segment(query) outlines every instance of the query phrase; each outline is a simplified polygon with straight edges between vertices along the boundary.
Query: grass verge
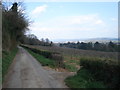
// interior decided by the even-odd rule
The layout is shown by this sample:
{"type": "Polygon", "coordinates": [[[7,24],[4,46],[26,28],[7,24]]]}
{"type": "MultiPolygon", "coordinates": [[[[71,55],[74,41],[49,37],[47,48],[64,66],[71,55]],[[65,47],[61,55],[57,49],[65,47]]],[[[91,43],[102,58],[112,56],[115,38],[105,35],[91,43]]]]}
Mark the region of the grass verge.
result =
{"type": "Polygon", "coordinates": [[[50,66],[51,68],[55,68],[55,62],[53,60],[46,58],[43,56],[33,52],[33,51],[30,50],[25,48],[29,53],[39,61],[42,65],[43,66],[50,66]]]}
{"type": "Polygon", "coordinates": [[[12,62],[18,50],[18,48],[15,48],[15,49],[9,52],[5,51],[2,51],[2,83],[4,80],[4,78],[8,71],[8,69],[12,62]]]}

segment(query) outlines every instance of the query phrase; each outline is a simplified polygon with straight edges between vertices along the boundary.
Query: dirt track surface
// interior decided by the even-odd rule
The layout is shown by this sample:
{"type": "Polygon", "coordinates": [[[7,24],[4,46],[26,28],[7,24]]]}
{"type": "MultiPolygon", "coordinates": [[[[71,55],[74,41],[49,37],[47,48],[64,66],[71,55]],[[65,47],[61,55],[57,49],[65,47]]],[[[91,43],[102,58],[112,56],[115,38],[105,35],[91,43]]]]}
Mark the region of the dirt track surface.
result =
{"type": "Polygon", "coordinates": [[[73,74],[74,73],[64,72],[59,72],[52,70],[47,70],[42,67],[41,64],[24,49],[21,47],[19,47],[19,51],[16,56],[11,66],[10,66],[8,74],[6,76],[5,81],[3,85],[3,88],[67,88],[67,87],[64,82],[64,79],[68,76],[73,74]]]}

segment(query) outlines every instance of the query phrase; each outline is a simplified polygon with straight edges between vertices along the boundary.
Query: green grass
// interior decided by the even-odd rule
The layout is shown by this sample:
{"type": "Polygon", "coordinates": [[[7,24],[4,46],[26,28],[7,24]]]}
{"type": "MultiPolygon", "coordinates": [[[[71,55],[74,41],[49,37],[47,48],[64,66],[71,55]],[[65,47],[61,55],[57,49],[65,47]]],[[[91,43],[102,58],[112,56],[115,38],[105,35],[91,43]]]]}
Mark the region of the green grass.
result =
{"type": "Polygon", "coordinates": [[[64,63],[66,69],[71,72],[76,72],[78,70],[75,64],[72,64],[64,63]]]}
{"type": "Polygon", "coordinates": [[[12,62],[18,50],[16,47],[15,49],[9,52],[5,51],[2,51],[2,81],[4,81],[4,78],[8,71],[8,69],[12,62]]]}
{"type": "Polygon", "coordinates": [[[54,60],[53,60],[46,58],[43,56],[33,52],[34,51],[32,51],[28,49],[25,49],[34,57],[44,66],[50,66],[51,68],[55,68],[55,64],[54,60]]]}
{"type": "Polygon", "coordinates": [[[80,61],[75,59],[77,58],[76,57],[72,57],[71,59],[71,57],[67,55],[68,56],[64,55],[63,54],[64,58],[64,64],[66,69],[71,72],[75,72],[78,71],[79,67],[78,69],[80,61]]]}
{"type": "Polygon", "coordinates": [[[66,62],[70,63],[74,63],[78,65],[79,65],[79,61],[77,60],[69,60],[66,62]]]}
{"type": "Polygon", "coordinates": [[[77,74],[77,75],[70,77],[66,78],[65,81],[67,86],[71,88],[105,88],[105,84],[104,86],[103,82],[97,81],[94,80],[92,75],[89,71],[85,69],[81,69],[77,74]]]}

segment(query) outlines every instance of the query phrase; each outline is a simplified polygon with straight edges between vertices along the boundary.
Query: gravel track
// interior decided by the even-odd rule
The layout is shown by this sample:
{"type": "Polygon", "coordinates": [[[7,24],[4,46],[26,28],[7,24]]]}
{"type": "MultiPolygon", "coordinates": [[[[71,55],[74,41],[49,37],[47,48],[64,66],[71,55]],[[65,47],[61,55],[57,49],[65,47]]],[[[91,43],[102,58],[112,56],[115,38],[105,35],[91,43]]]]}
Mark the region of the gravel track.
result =
{"type": "Polygon", "coordinates": [[[19,50],[15,58],[14,59],[14,60],[9,69],[9,71],[5,78],[5,80],[3,84],[3,88],[69,88],[65,85],[64,80],[65,78],[71,75],[73,75],[73,72],[72,74],[68,72],[59,72],[52,70],[48,70],[44,69],[38,61],[33,57],[24,49],[21,47],[17,47],[20,49],[19,50]]]}

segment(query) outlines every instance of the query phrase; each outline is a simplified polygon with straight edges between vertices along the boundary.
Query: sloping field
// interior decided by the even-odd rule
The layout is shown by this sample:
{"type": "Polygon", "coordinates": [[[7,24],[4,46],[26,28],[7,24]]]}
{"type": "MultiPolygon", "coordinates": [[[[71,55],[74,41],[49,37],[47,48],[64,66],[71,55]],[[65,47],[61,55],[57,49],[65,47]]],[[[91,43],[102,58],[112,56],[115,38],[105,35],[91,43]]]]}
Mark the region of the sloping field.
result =
{"type": "Polygon", "coordinates": [[[85,50],[75,49],[71,48],[59,47],[55,46],[51,47],[41,46],[36,46],[28,45],[31,47],[36,48],[42,50],[40,49],[44,50],[53,51],[61,53],[63,55],[67,55],[68,57],[68,55],[72,57],[79,57],[77,58],[82,57],[97,57],[111,59],[117,60],[118,58],[118,52],[105,52],[99,51],[85,50]]]}

